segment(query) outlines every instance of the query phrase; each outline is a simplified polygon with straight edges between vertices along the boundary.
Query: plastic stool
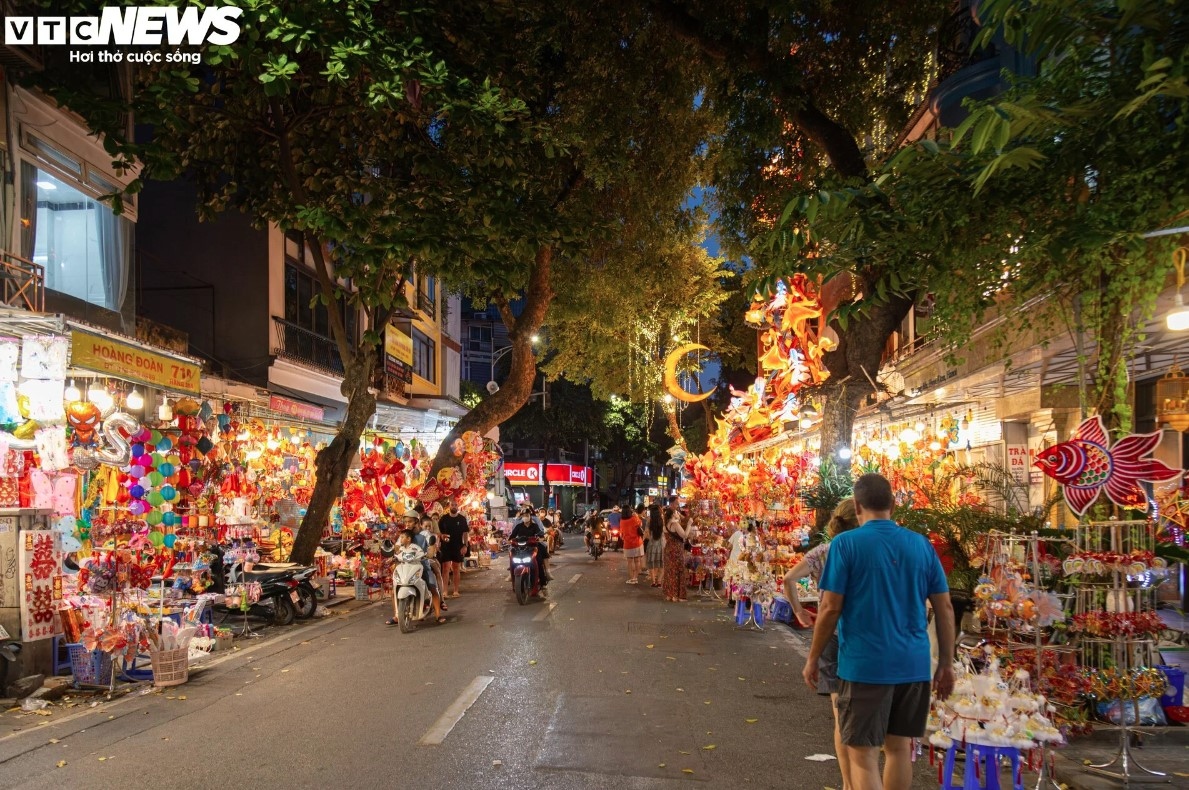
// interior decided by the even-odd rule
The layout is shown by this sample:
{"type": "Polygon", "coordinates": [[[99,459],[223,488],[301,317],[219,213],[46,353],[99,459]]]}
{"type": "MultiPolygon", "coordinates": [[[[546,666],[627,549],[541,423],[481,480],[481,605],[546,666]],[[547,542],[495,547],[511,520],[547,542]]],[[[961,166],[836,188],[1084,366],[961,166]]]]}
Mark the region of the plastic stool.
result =
{"type": "Polygon", "coordinates": [[[53,636],[52,640],[51,657],[53,673],[55,676],[68,674],[72,674],[72,667],[64,636],[53,636]]]}
{"type": "Polygon", "coordinates": [[[953,785],[953,773],[958,744],[953,744],[947,751],[944,763],[941,790],[1000,790],[999,777],[999,758],[1007,758],[1011,765],[1013,790],[1023,790],[1019,753],[1015,747],[995,747],[970,744],[966,745],[965,770],[962,785],[953,785]],[[977,775],[981,764],[983,779],[980,785],[977,775]]]}
{"type": "Polygon", "coordinates": [[[787,598],[777,596],[773,600],[770,616],[772,620],[790,625],[794,617],[791,605],[787,598]]]}

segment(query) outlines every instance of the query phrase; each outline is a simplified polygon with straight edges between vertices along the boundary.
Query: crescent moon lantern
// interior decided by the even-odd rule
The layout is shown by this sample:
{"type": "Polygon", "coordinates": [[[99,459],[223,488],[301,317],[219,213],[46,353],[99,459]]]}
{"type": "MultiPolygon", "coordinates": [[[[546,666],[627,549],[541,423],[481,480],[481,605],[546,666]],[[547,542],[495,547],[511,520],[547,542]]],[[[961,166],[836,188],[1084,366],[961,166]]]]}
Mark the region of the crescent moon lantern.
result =
{"type": "Polygon", "coordinates": [[[705,350],[710,351],[708,347],[695,343],[688,343],[677,347],[667,355],[665,362],[663,383],[666,391],[676,399],[686,403],[695,403],[710,397],[712,391],[699,394],[690,393],[683,389],[677,379],[677,373],[676,369],[678,361],[681,357],[693,351],[705,350]]]}

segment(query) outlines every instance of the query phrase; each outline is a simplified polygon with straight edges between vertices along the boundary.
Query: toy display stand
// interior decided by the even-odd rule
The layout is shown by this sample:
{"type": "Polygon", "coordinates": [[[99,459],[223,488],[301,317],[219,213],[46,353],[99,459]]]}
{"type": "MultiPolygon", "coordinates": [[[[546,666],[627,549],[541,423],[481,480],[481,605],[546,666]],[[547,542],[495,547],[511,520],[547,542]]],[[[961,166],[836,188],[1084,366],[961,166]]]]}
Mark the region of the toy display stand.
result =
{"type": "MultiPolygon", "coordinates": [[[[991,533],[988,554],[994,557],[1003,554],[1012,555],[1017,547],[1022,548],[1024,563],[1034,581],[1041,579],[1041,543],[1070,543],[1070,539],[1056,538],[1041,538],[1036,531],[1029,534],[1004,533],[996,531],[991,533]]],[[[1008,645],[1015,644],[1017,648],[1033,650],[1036,658],[1036,669],[1033,675],[1035,691],[1042,692],[1039,681],[1043,676],[1043,651],[1052,647],[1045,644],[1045,628],[1031,627],[1024,631],[1017,632],[1009,627],[1008,645]],[[1016,636],[1026,639],[1031,636],[1031,644],[1016,640],[1016,636]]],[[[1058,787],[1051,777],[1052,758],[1051,749],[1046,743],[1039,747],[1040,754],[1039,777],[1034,790],[1047,790],[1058,787]]],[[[1014,757],[1013,770],[1018,760],[1018,753],[1014,757]]],[[[987,750],[993,748],[981,746],[977,749],[987,750]]],[[[1016,789],[1022,786],[1017,779],[1016,789]]],[[[998,779],[994,778],[995,786],[998,787],[998,779]]],[[[997,629],[992,624],[991,633],[997,629]]],[[[951,751],[946,764],[951,760],[951,751]]]]}
{"type": "MultiPolygon", "coordinates": [[[[1172,782],[1165,773],[1147,768],[1137,761],[1131,751],[1133,742],[1142,743],[1143,730],[1139,729],[1139,699],[1122,700],[1120,707],[1119,746],[1113,758],[1105,763],[1086,765],[1085,771],[1121,780],[1126,787],[1134,780],[1172,782]],[[1133,709],[1135,725],[1129,723],[1123,708],[1129,704],[1133,709]]],[[[1156,588],[1129,587],[1127,575],[1118,569],[1110,572],[1109,579],[1098,583],[1084,582],[1078,593],[1078,612],[1084,613],[1101,609],[1138,612],[1154,610],[1156,588]]],[[[1107,551],[1119,553],[1155,550],[1155,534],[1147,521],[1107,521],[1087,523],[1079,528],[1079,548],[1086,551],[1107,551]]],[[[1125,675],[1140,667],[1151,667],[1155,665],[1154,643],[1149,639],[1135,639],[1122,636],[1112,639],[1083,639],[1083,664],[1089,666],[1115,665],[1125,675]]]]}

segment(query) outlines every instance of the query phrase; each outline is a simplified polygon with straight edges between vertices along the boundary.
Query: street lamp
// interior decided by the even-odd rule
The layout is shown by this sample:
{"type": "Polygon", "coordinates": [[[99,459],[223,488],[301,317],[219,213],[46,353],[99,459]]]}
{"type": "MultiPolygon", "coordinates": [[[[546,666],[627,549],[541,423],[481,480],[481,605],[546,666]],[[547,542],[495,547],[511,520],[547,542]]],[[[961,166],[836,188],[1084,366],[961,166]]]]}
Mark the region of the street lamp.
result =
{"type": "MultiPolygon", "coordinates": [[[[499,386],[494,377],[494,372],[497,361],[501,359],[513,349],[513,345],[509,345],[493,352],[491,357],[490,372],[490,379],[486,386],[488,393],[493,394],[499,390],[499,386]]],[[[530,339],[531,343],[535,344],[539,342],[539,335],[533,334],[530,339]]]]}

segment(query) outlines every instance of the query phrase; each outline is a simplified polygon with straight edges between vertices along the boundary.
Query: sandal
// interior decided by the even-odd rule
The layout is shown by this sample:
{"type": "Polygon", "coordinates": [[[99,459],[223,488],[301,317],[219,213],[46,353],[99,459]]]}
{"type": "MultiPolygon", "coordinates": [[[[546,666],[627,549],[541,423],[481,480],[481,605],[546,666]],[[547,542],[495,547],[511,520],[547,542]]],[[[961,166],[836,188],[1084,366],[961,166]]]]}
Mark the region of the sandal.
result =
{"type": "Polygon", "coordinates": [[[448,622],[448,619],[444,616],[439,616],[437,619],[437,623],[440,624],[444,624],[448,622]]]}
{"type": "Polygon", "coordinates": [[[399,625],[398,619],[394,618],[390,618],[385,621],[385,625],[390,626],[399,625]]]}

